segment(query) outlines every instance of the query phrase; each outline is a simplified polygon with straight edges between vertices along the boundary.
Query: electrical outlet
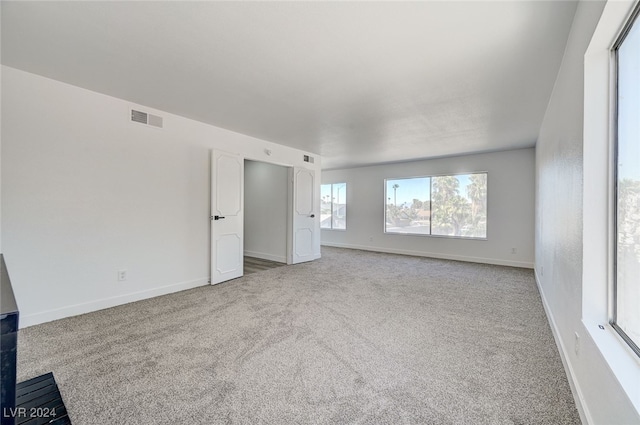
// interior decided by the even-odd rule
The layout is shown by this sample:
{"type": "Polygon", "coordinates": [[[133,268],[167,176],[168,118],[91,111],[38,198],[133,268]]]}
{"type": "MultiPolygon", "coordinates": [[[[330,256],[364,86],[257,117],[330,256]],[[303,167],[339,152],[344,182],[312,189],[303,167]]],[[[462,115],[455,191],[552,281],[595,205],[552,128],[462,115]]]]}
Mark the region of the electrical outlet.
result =
{"type": "Polygon", "coordinates": [[[369,242],[372,242],[373,240],[373,236],[369,236],[369,242]]]}
{"type": "Polygon", "coordinates": [[[517,249],[515,248],[511,248],[511,254],[515,254],[517,253],[517,249]]]}
{"type": "Polygon", "coordinates": [[[578,333],[576,331],[574,334],[574,351],[577,357],[579,355],[580,349],[580,337],[578,333]]]}
{"type": "Polygon", "coordinates": [[[126,281],[127,279],[127,270],[119,270],[118,273],[118,281],[126,281]]]}

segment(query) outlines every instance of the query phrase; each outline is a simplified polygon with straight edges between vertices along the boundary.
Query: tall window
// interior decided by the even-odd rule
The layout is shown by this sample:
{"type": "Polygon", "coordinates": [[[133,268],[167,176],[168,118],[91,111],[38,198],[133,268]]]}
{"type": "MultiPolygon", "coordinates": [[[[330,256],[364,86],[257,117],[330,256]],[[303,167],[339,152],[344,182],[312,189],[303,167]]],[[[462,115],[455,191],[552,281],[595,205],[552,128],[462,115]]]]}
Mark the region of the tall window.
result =
{"type": "Polygon", "coordinates": [[[431,182],[431,177],[418,177],[420,178],[397,179],[386,179],[386,208],[385,231],[389,233],[418,234],[431,234],[431,196],[430,192],[431,182]]]}
{"type": "Polygon", "coordinates": [[[331,229],[346,230],[346,183],[335,183],[333,184],[325,184],[321,185],[321,229],[331,229]]]}
{"type": "Polygon", "coordinates": [[[640,355],[640,283],[640,25],[636,19],[622,35],[615,48],[617,63],[617,118],[615,214],[616,218],[614,286],[614,307],[612,325],[635,351],[640,355]]]}
{"type": "Polygon", "coordinates": [[[474,238],[485,239],[487,235],[487,173],[468,174],[398,179],[385,179],[385,233],[391,233],[474,238]]]}

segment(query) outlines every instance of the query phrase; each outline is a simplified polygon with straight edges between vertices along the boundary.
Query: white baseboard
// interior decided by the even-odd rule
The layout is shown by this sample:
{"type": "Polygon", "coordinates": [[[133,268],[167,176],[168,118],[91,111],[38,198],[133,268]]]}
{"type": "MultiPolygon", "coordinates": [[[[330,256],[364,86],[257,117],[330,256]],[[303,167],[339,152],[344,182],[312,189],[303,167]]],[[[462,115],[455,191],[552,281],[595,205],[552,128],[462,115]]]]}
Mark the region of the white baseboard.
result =
{"type": "Polygon", "coordinates": [[[534,264],[529,262],[513,261],[498,259],[478,257],[463,256],[429,252],[396,249],[381,247],[376,247],[361,245],[346,244],[329,242],[322,242],[322,245],[325,246],[363,250],[376,252],[380,252],[424,257],[442,259],[479,263],[516,267],[534,269],[534,264]]]}
{"type": "Polygon", "coordinates": [[[286,256],[281,256],[264,253],[260,252],[244,250],[244,255],[247,256],[261,259],[284,263],[287,263],[287,259],[286,256]]]}
{"type": "Polygon", "coordinates": [[[113,297],[88,302],[32,314],[19,316],[19,325],[20,329],[64,318],[92,312],[129,303],[194,288],[208,284],[209,277],[173,284],[151,289],[113,297]]]}
{"type": "Polygon", "coordinates": [[[560,336],[560,333],[550,309],[540,283],[536,268],[534,268],[534,276],[546,315],[564,367],[578,412],[583,425],[588,425],[593,423],[590,413],[584,402],[584,398],[579,384],[576,378],[564,344],[560,336]]]}

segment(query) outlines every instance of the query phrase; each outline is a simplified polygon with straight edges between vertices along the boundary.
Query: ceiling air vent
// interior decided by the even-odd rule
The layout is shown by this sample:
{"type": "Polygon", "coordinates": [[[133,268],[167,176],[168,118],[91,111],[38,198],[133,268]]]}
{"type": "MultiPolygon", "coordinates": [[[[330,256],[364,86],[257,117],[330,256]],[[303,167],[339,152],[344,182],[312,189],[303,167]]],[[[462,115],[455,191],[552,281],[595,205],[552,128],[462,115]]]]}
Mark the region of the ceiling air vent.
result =
{"type": "Polygon", "coordinates": [[[314,158],[308,155],[304,155],[303,157],[303,161],[306,162],[310,163],[314,163],[314,158]]]}
{"type": "Polygon", "coordinates": [[[131,121],[160,128],[163,128],[163,119],[162,117],[150,114],[137,110],[131,109],[131,121]]]}

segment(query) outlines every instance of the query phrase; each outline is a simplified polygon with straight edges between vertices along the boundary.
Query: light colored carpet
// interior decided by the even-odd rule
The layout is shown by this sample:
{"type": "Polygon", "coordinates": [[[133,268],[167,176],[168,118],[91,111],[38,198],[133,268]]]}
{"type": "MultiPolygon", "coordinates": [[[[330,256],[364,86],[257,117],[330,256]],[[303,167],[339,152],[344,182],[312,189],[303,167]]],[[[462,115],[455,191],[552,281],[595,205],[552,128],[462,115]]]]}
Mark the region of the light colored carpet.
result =
{"type": "Polygon", "coordinates": [[[19,381],[53,370],[74,424],[255,424],[345,424],[580,424],[563,368],[544,313],[531,270],[366,252],[325,247],[320,261],[268,270],[215,286],[208,286],[24,329],[19,334],[19,381]]]}

